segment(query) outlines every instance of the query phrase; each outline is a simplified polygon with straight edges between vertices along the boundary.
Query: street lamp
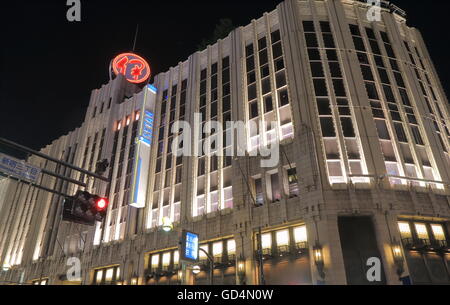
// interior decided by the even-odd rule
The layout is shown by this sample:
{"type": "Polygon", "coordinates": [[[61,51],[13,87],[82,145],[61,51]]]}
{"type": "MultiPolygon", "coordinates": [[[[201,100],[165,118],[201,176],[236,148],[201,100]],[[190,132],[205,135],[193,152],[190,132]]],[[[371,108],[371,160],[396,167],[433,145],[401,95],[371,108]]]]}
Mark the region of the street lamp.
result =
{"type": "Polygon", "coordinates": [[[163,231],[168,232],[172,231],[173,229],[173,223],[169,217],[163,217],[162,222],[163,223],[162,227],[163,231]]]}
{"type": "Polygon", "coordinates": [[[245,260],[241,255],[237,263],[237,268],[238,274],[240,281],[241,284],[245,284],[245,260]]]}
{"type": "Polygon", "coordinates": [[[323,250],[322,246],[321,245],[317,243],[316,246],[315,245],[313,249],[314,261],[316,266],[320,277],[323,279],[325,279],[324,265],[323,250]]]}
{"type": "Polygon", "coordinates": [[[400,244],[395,241],[394,241],[391,247],[393,255],[395,266],[396,264],[397,274],[400,278],[404,271],[404,259],[402,251],[402,246],[401,248],[400,244]]]}
{"type": "Polygon", "coordinates": [[[192,267],[192,271],[194,274],[198,274],[202,271],[201,270],[200,266],[196,265],[192,267]]]}

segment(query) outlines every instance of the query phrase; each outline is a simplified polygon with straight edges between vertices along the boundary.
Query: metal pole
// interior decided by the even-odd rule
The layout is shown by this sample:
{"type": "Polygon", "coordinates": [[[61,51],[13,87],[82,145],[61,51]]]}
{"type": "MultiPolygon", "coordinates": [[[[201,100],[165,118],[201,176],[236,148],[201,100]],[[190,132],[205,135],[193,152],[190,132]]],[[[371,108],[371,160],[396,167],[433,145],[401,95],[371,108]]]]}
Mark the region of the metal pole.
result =
{"type": "Polygon", "coordinates": [[[210,280],[209,278],[210,285],[213,285],[213,279],[214,265],[214,261],[210,254],[208,252],[201,248],[199,248],[199,251],[201,251],[207,256],[208,260],[210,263],[210,280]]]}
{"type": "Polygon", "coordinates": [[[109,179],[75,166],[71,164],[54,158],[37,151],[36,151],[24,146],[3,138],[0,138],[0,144],[6,145],[13,148],[26,152],[56,163],[61,165],[72,169],[85,174],[87,175],[106,182],[109,182],[109,179]]]}
{"type": "Polygon", "coordinates": [[[48,171],[45,169],[41,169],[41,172],[44,174],[55,177],[68,182],[84,187],[86,187],[88,186],[84,183],[74,179],[57,174],[53,172],[48,171]]]}
{"type": "Polygon", "coordinates": [[[260,283],[261,285],[265,285],[265,279],[263,267],[263,263],[262,244],[262,238],[261,227],[259,227],[258,232],[258,237],[257,241],[258,241],[258,257],[260,273],[260,283]]]}
{"type": "Polygon", "coordinates": [[[0,176],[4,176],[4,177],[12,179],[16,181],[24,183],[42,190],[48,192],[61,196],[66,197],[70,197],[69,195],[61,193],[57,191],[41,186],[34,183],[23,180],[20,179],[12,176],[5,175],[5,174],[0,172],[0,176]]]}

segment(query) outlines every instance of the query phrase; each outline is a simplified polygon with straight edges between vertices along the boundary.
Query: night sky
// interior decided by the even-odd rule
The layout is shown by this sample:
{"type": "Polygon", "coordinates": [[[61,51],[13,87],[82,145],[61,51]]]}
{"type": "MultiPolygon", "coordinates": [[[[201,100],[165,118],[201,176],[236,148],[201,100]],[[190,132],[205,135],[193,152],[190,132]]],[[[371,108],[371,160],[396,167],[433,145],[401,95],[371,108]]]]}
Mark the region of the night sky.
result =
{"type": "MultiPolygon", "coordinates": [[[[91,90],[100,87],[108,81],[108,67],[111,59],[119,53],[132,50],[136,24],[140,26],[136,48],[136,52],[150,61],[153,76],[185,60],[197,50],[197,46],[203,39],[212,35],[215,26],[221,18],[230,18],[235,26],[246,25],[253,19],[259,18],[264,12],[273,10],[281,0],[190,0],[179,1],[95,0],[82,0],[82,22],[68,22],[66,18],[66,0],[53,1],[45,0],[7,0],[0,3],[1,40],[0,85],[0,136],[38,150],[53,140],[81,125],[89,100],[91,90]]],[[[407,11],[409,25],[416,27],[422,32],[446,92],[450,92],[449,47],[449,28],[450,1],[442,0],[394,0],[395,4],[407,11]]]]}

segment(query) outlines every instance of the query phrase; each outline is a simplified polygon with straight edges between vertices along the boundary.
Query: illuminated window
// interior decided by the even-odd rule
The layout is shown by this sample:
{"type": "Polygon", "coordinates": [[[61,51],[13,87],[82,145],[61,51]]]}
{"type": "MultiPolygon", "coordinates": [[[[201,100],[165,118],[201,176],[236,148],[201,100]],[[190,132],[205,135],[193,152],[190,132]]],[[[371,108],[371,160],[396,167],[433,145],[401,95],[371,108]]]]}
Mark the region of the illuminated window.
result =
{"type": "Polygon", "coordinates": [[[159,262],[159,254],[154,254],[156,255],[152,255],[151,260],[151,267],[154,268],[158,268],[159,262]]]}
{"type": "MultiPolygon", "coordinates": [[[[207,259],[207,255],[202,251],[199,251],[199,259],[201,260],[205,260],[207,259]]],[[[208,245],[202,245],[198,248],[205,250],[204,251],[208,252],[208,245]]]]}
{"type": "Polygon", "coordinates": [[[103,272],[103,270],[98,270],[96,273],[96,282],[98,283],[102,282],[103,272]]]}
{"type": "Polygon", "coordinates": [[[197,197],[197,216],[202,215],[205,213],[205,196],[203,195],[201,195],[197,197]]]}
{"type": "Polygon", "coordinates": [[[215,191],[210,193],[210,206],[211,212],[216,212],[218,209],[219,198],[218,195],[218,191],[215,191]]]}
{"type": "Polygon", "coordinates": [[[121,121],[120,120],[117,124],[117,131],[119,131],[121,129],[122,125],[121,121]]]}
{"type": "Polygon", "coordinates": [[[284,246],[289,245],[289,231],[287,230],[284,230],[276,232],[276,236],[277,246],[284,246]]]}
{"type": "Polygon", "coordinates": [[[217,242],[213,244],[213,256],[215,257],[222,256],[223,250],[223,243],[221,242],[217,242]]]}
{"type": "Polygon", "coordinates": [[[174,252],[174,257],[173,261],[174,265],[178,265],[179,263],[179,252],[178,250],[174,252]]]}
{"type": "Polygon", "coordinates": [[[131,121],[131,119],[129,115],[126,119],[126,126],[130,126],[129,125],[131,121]]]}
{"type": "Polygon", "coordinates": [[[135,119],[137,122],[140,118],[140,113],[138,110],[135,115],[135,119]]]}
{"type": "Polygon", "coordinates": [[[236,244],[234,239],[231,239],[227,241],[227,247],[228,255],[232,255],[236,253],[236,244]]]}
{"type": "Polygon", "coordinates": [[[169,252],[167,252],[163,254],[162,259],[162,266],[164,267],[168,267],[170,265],[171,253],[169,252]]]}
{"type": "Polygon", "coordinates": [[[398,224],[400,233],[402,238],[411,238],[411,236],[412,236],[410,227],[409,223],[405,222],[399,222],[398,224]]]}
{"type": "Polygon", "coordinates": [[[262,249],[270,249],[272,245],[272,242],[271,233],[265,233],[267,234],[262,234],[261,237],[262,249]]]}
{"type": "Polygon", "coordinates": [[[436,224],[435,225],[431,225],[431,226],[433,233],[435,239],[439,241],[444,241],[446,240],[444,231],[442,225],[436,224]]]}
{"type": "Polygon", "coordinates": [[[233,208],[233,195],[232,186],[229,187],[224,189],[224,208],[233,208]]]}
{"type": "Polygon", "coordinates": [[[113,278],[114,274],[114,268],[110,268],[106,270],[105,279],[106,282],[111,282],[113,278]]]}
{"type": "Polygon", "coordinates": [[[415,226],[418,238],[421,239],[429,239],[429,238],[426,226],[425,224],[416,223],[415,226]]]}
{"type": "Polygon", "coordinates": [[[305,242],[307,241],[307,233],[306,226],[300,226],[302,227],[298,227],[294,228],[294,238],[296,243],[305,242]]]}
{"type": "Polygon", "coordinates": [[[120,277],[120,267],[117,267],[116,272],[116,279],[119,279],[120,277]]]}

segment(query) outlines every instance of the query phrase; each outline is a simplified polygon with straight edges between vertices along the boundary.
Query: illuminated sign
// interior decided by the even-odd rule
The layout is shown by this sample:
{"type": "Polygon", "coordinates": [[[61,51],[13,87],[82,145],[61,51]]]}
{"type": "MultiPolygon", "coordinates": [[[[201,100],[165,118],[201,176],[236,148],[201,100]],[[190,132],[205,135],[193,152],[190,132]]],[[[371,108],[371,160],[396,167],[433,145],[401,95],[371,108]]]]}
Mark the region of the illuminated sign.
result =
{"type": "Polygon", "coordinates": [[[143,142],[148,145],[152,145],[153,127],[154,119],[154,115],[152,112],[145,110],[143,127],[139,140],[143,142]]]}
{"type": "Polygon", "coordinates": [[[145,89],[142,95],[143,101],[140,111],[139,126],[135,144],[135,152],[133,170],[133,176],[130,195],[130,205],[136,208],[145,208],[150,169],[152,139],[153,135],[154,111],[156,100],[157,89],[149,84],[146,91],[145,89]]]}
{"type": "Polygon", "coordinates": [[[131,53],[124,53],[119,55],[113,60],[112,65],[112,69],[116,75],[123,74],[127,80],[132,83],[136,83],[136,84],[145,82],[150,76],[151,72],[149,64],[141,57],[135,54],[131,53]]]}
{"type": "Polygon", "coordinates": [[[199,253],[199,235],[185,230],[183,230],[182,233],[179,254],[180,252],[180,260],[182,260],[190,262],[196,262],[198,261],[199,253]]]}

